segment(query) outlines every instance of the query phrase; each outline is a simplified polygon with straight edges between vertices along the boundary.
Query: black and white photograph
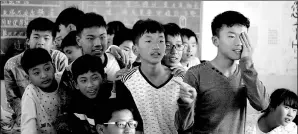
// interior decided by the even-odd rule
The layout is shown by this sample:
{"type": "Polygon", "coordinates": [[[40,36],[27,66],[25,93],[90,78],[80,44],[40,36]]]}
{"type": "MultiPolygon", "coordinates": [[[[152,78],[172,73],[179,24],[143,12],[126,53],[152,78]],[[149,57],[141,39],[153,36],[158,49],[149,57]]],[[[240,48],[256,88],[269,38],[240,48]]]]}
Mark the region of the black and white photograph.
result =
{"type": "Polygon", "coordinates": [[[0,83],[1,89],[1,129],[0,134],[297,134],[298,115],[297,76],[298,8],[298,1],[160,1],[49,1],[43,0],[33,1],[1,0],[1,6],[0,83]]]}

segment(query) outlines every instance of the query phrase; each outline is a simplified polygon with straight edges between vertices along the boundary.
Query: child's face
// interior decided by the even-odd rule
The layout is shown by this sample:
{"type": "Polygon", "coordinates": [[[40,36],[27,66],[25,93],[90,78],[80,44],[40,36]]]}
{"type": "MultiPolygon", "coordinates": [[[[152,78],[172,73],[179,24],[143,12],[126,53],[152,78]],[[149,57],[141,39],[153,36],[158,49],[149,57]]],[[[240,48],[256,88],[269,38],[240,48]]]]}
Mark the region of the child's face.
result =
{"type": "Polygon", "coordinates": [[[167,35],[166,44],[166,55],[165,55],[163,60],[164,60],[166,65],[171,66],[178,64],[180,64],[180,60],[181,60],[184,47],[184,44],[183,46],[182,41],[180,35],[176,36],[167,35]]]}
{"type": "Polygon", "coordinates": [[[60,50],[61,44],[63,39],[61,35],[57,32],[57,33],[56,37],[54,41],[57,49],[58,47],[60,50]]]}
{"type": "Polygon", "coordinates": [[[68,46],[64,48],[63,47],[63,52],[64,52],[68,59],[68,63],[72,63],[74,60],[83,55],[82,53],[82,49],[80,47],[76,46],[68,46]]]}
{"type": "Polygon", "coordinates": [[[59,30],[60,30],[58,34],[56,35],[60,35],[62,38],[63,39],[70,31],[65,25],[61,24],[59,26],[59,30]]]}
{"type": "Polygon", "coordinates": [[[156,64],[160,63],[165,53],[165,38],[164,33],[144,33],[140,38],[137,45],[136,46],[137,51],[139,54],[142,60],[142,62],[147,62],[151,64],[156,64]]]}
{"type": "Polygon", "coordinates": [[[294,109],[288,106],[286,106],[283,104],[282,104],[278,106],[273,112],[274,115],[277,120],[277,123],[281,125],[285,126],[289,123],[293,121],[297,114],[297,109],[294,109]]]}
{"type": "Polygon", "coordinates": [[[105,52],[107,48],[107,32],[105,27],[98,27],[94,26],[96,27],[87,28],[83,29],[83,30],[80,36],[76,36],[78,37],[77,39],[78,45],[82,47],[84,55],[85,54],[95,55],[101,57],[105,52]]]}
{"type": "Polygon", "coordinates": [[[197,43],[195,37],[191,36],[189,39],[187,36],[184,36],[182,37],[183,43],[185,47],[183,51],[182,59],[184,60],[188,60],[195,56],[196,56],[197,50],[197,43]]]}
{"type": "Polygon", "coordinates": [[[28,70],[28,74],[29,78],[32,83],[33,84],[38,87],[43,88],[43,89],[49,87],[51,85],[54,78],[54,69],[53,65],[49,60],[49,62],[35,66],[36,67],[31,68],[28,70]]]}
{"type": "Polygon", "coordinates": [[[242,44],[240,41],[240,34],[243,32],[247,32],[248,30],[245,26],[235,25],[231,27],[224,26],[222,27],[219,33],[219,37],[213,36],[213,42],[218,48],[218,54],[228,59],[234,60],[238,60],[241,58],[242,48],[242,44]]]}
{"type": "MultiPolygon", "coordinates": [[[[135,128],[130,128],[128,125],[128,123],[124,128],[120,128],[115,124],[109,124],[106,126],[102,126],[102,127],[104,134],[135,134],[135,128]]],[[[108,123],[115,122],[123,121],[125,122],[134,121],[133,118],[133,116],[130,110],[124,109],[126,110],[117,111],[112,114],[112,118],[108,121],[108,123]]]]}
{"type": "Polygon", "coordinates": [[[124,50],[128,55],[129,56],[129,60],[131,61],[132,64],[135,60],[136,58],[136,56],[133,51],[133,42],[128,40],[129,41],[124,41],[120,46],[119,45],[120,49],[124,50]]]}
{"type": "Polygon", "coordinates": [[[103,80],[101,76],[98,72],[92,72],[90,71],[86,73],[78,76],[77,81],[76,88],[80,90],[82,94],[91,99],[97,98],[96,97],[97,95],[101,84],[103,80]]]}
{"type": "Polygon", "coordinates": [[[107,44],[108,46],[113,45],[113,42],[114,34],[108,34],[107,37],[108,39],[107,44]]]}
{"type": "Polygon", "coordinates": [[[30,39],[27,39],[27,42],[30,48],[30,49],[37,48],[45,48],[43,49],[50,50],[53,46],[53,40],[52,33],[49,31],[40,31],[32,30],[32,32],[30,36],[30,39]]]}

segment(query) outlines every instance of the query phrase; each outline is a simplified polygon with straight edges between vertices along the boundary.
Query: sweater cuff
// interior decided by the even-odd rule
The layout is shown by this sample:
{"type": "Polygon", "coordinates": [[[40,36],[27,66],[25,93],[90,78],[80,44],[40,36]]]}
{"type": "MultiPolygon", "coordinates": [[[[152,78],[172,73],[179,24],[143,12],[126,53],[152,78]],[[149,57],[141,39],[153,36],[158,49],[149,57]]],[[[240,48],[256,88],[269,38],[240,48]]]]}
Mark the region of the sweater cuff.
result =
{"type": "Polygon", "coordinates": [[[177,102],[179,107],[185,109],[190,109],[194,103],[195,101],[195,100],[190,104],[184,103],[181,99],[180,97],[177,102]]]}

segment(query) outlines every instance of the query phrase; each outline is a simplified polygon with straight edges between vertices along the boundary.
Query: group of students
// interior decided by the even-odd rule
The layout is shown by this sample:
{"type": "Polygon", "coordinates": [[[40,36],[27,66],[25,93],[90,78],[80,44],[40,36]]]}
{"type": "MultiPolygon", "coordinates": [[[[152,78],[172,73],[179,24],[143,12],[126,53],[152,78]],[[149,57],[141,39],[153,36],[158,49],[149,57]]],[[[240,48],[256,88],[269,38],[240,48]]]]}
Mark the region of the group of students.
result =
{"type": "Polygon", "coordinates": [[[265,87],[259,79],[252,60],[252,48],[247,34],[250,24],[249,20],[239,12],[233,11],[226,11],[216,16],[211,23],[213,44],[219,49],[217,55],[214,60],[201,62],[196,55],[198,40],[194,32],[186,28],[181,28],[175,23],[162,24],[156,20],[146,19],[137,21],[131,29],[127,28],[120,22],[111,22],[107,24],[101,15],[94,13],[86,13],[74,7],[68,7],[60,13],[55,23],[45,18],[36,18],[29,22],[27,29],[27,43],[30,47],[22,53],[8,60],[4,69],[4,74],[7,97],[9,103],[19,120],[22,134],[52,133],[65,134],[120,134],[124,133],[167,134],[187,133],[204,134],[210,133],[223,134],[244,134],[247,109],[247,99],[256,110],[265,112],[255,122],[256,133],[271,133],[275,132],[286,133],[297,133],[297,126],[292,122],[296,115],[298,105],[297,94],[287,89],[279,89],[273,92],[270,98],[265,87]]]}

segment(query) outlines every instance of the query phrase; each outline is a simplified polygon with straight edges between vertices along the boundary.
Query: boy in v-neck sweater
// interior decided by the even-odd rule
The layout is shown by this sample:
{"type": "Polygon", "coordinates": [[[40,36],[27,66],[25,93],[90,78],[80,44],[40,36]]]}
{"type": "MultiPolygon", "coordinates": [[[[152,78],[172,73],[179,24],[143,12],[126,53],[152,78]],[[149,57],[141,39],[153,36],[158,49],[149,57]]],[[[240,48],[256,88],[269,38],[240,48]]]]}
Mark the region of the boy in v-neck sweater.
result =
{"type": "Polygon", "coordinates": [[[248,19],[240,13],[235,11],[227,11],[220,14],[215,17],[212,23],[212,31],[213,35],[212,40],[214,45],[219,48],[216,58],[211,61],[207,61],[196,66],[190,68],[187,72],[184,79],[185,82],[196,88],[197,92],[197,96],[195,105],[195,109],[193,130],[193,134],[243,134],[244,132],[247,108],[247,98],[254,109],[260,111],[266,109],[268,105],[268,94],[263,84],[258,78],[258,74],[255,69],[252,60],[252,48],[247,34],[250,23],[248,19]],[[239,65],[237,64],[237,60],[240,60],[239,65]]]}
{"type": "MultiPolygon", "coordinates": [[[[132,69],[122,77],[121,81],[116,81],[116,99],[126,103],[135,108],[136,115],[135,119],[140,121],[138,126],[136,129],[137,133],[144,132],[144,134],[178,134],[177,130],[180,125],[175,122],[176,111],[189,105],[193,102],[193,99],[188,99],[191,101],[186,101],[185,99],[181,99],[182,105],[178,104],[177,100],[180,100],[180,91],[185,89],[181,87],[175,80],[182,82],[183,76],[179,75],[174,77],[171,73],[172,71],[167,67],[162,65],[161,61],[165,53],[166,46],[165,43],[164,28],[159,22],[148,19],[146,20],[139,20],[133,27],[134,39],[134,43],[136,46],[137,52],[141,59],[141,65],[132,69]]],[[[187,90],[195,91],[195,88],[188,88],[187,90]]],[[[189,98],[195,96],[195,94],[191,94],[189,98]]],[[[192,109],[187,109],[185,113],[187,113],[192,109]]]]}

